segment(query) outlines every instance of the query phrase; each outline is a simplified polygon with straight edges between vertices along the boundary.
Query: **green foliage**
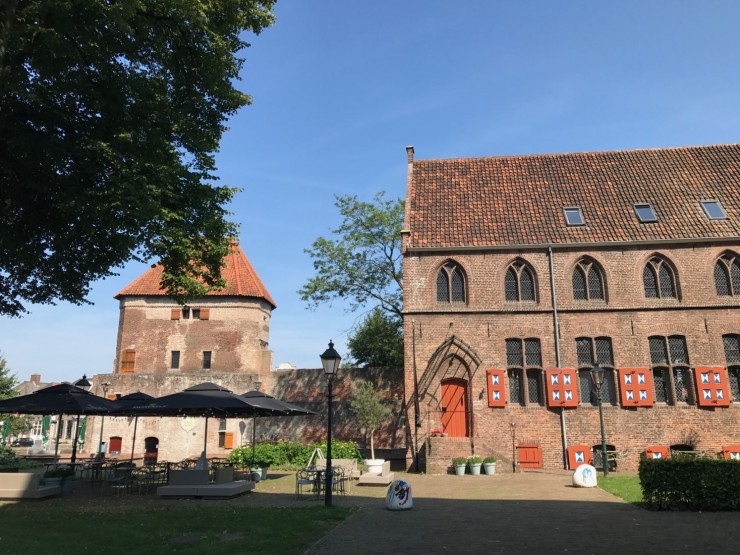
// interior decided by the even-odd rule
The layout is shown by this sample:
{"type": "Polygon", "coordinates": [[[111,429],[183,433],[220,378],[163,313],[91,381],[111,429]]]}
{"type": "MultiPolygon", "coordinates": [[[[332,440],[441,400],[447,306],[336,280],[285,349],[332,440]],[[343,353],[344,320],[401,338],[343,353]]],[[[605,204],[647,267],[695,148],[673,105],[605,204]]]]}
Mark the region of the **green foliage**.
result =
{"type": "MultiPolygon", "coordinates": [[[[0,426],[0,442],[1,444],[4,436],[5,438],[22,434],[31,428],[30,419],[26,416],[16,416],[8,414],[0,414],[0,421],[4,422],[5,430],[0,426]]],[[[11,371],[4,356],[0,352],[0,400],[11,398],[17,395],[14,389],[17,384],[17,378],[11,371]]]]}
{"type": "Polygon", "coordinates": [[[0,3],[0,253],[0,314],[17,315],[26,311],[23,303],[53,303],[56,299],[82,304],[93,280],[110,275],[128,260],[160,259],[165,269],[162,284],[180,302],[223,284],[219,271],[236,229],[225,208],[236,189],[214,185],[215,155],[228,118],[252,100],[234,87],[244,61],[238,54],[249,45],[244,39],[272,24],[274,0],[183,1],[27,0],[0,3]]]}
{"type": "Polygon", "coordinates": [[[18,467],[21,461],[21,460],[13,450],[9,446],[0,444],[0,467],[18,467]]]}
{"type": "Polygon", "coordinates": [[[644,506],[642,491],[638,475],[617,475],[611,474],[606,477],[599,477],[598,482],[598,487],[634,505],[644,506]]]}
{"type": "Polygon", "coordinates": [[[404,360],[403,341],[403,327],[402,320],[394,314],[385,313],[376,307],[363,321],[349,338],[347,344],[355,365],[373,367],[403,367],[404,360]]]}
{"type": "Polygon", "coordinates": [[[661,510],[726,511],[740,511],[740,462],[733,460],[679,457],[673,459],[663,460],[642,459],[639,465],[639,477],[645,501],[649,508],[661,510]]]}
{"type": "Polygon", "coordinates": [[[59,467],[50,469],[45,472],[43,476],[45,478],[57,478],[55,477],[64,478],[74,476],[75,472],[74,472],[73,468],[65,466],[61,466],[59,467]]]}
{"type": "Polygon", "coordinates": [[[377,392],[373,383],[369,381],[364,381],[355,387],[354,394],[350,404],[351,409],[356,415],[360,425],[370,436],[371,458],[375,460],[374,449],[374,431],[382,425],[392,413],[391,409],[383,404],[383,397],[377,392]]]}
{"type": "Polygon", "coordinates": [[[14,389],[16,387],[17,381],[16,376],[10,373],[11,371],[4,356],[0,352],[0,400],[11,398],[16,396],[14,389]]]}
{"type": "Polygon", "coordinates": [[[452,459],[452,462],[454,466],[460,466],[467,465],[468,461],[469,460],[465,457],[456,457],[452,459]]]}
{"type": "Polygon", "coordinates": [[[489,457],[485,457],[482,462],[485,464],[486,463],[496,463],[497,460],[496,457],[492,456],[487,456],[489,457]]]}
{"type": "Polygon", "coordinates": [[[317,238],[311,248],[304,251],[312,257],[316,276],[308,280],[298,294],[312,307],[338,298],[350,301],[350,310],[354,311],[370,302],[398,318],[402,318],[402,273],[401,232],[404,216],[404,201],[400,199],[384,199],[384,191],[374,197],[373,202],[361,202],[354,196],[337,196],[335,204],[343,218],[342,223],[338,228],[331,230],[336,239],[317,238]]]}
{"type": "Polygon", "coordinates": [[[482,458],[476,455],[475,455],[468,457],[468,463],[473,464],[480,464],[484,461],[483,460],[482,458]]]}
{"type": "MultiPolygon", "coordinates": [[[[326,443],[305,444],[293,441],[273,443],[259,443],[255,445],[253,458],[253,450],[251,446],[247,446],[234,449],[228,457],[228,461],[243,466],[257,466],[256,462],[271,467],[294,468],[301,468],[307,465],[312,454],[316,448],[321,448],[322,452],[326,454],[326,443]]],[[[332,441],[332,457],[336,458],[362,460],[359,448],[355,442],[347,441],[332,441]]]]}

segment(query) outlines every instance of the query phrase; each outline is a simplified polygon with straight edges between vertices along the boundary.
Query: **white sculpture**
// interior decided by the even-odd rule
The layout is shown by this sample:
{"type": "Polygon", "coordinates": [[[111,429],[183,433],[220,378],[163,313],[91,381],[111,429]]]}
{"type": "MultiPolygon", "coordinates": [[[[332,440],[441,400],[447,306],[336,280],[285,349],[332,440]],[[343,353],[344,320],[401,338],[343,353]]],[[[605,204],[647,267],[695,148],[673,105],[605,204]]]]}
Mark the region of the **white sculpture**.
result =
{"type": "Polygon", "coordinates": [[[573,474],[572,482],[574,487],[597,487],[597,474],[594,466],[587,464],[581,464],[576,469],[573,474]]]}
{"type": "Polygon", "coordinates": [[[394,480],[388,487],[386,498],[386,507],[390,510],[402,510],[411,509],[413,505],[411,486],[408,482],[401,480],[394,480]]]}

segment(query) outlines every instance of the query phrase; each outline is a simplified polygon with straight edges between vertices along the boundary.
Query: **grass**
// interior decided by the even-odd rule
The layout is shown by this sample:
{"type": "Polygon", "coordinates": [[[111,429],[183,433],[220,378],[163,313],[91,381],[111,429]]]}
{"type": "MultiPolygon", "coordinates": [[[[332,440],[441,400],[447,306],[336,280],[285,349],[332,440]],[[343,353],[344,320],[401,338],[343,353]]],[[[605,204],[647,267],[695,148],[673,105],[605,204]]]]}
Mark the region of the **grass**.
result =
{"type": "Polygon", "coordinates": [[[252,553],[269,554],[301,554],[354,511],[350,508],[316,506],[304,508],[245,508],[241,507],[175,508],[159,508],[121,507],[101,505],[97,507],[51,504],[42,502],[11,504],[0,506],[0,543],[3,555],[98,553],[136,555],[171,553],[194,554],[252,553]]]}
{"type": "Polygon", "coordinates": [[[605,478],[601,476],[598,481],[598,486],[602,489],[624,500],[629,503],[637,506],[644,507],[644,501],[638,475],[624,475],[617,476],[611,475],[605,478]]]}

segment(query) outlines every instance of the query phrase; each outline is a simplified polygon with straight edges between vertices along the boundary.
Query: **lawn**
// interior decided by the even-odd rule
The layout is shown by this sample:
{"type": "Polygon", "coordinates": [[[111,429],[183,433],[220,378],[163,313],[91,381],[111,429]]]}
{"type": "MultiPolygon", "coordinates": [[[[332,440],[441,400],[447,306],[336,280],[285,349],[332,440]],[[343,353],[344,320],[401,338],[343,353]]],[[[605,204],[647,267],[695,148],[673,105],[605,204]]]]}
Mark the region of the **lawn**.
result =
{"type": "Polygon", "coordinates": [[[607,477],[600,477],[598,480],[598,486],[602,489],[634,505],[643,506],[644,502],[638,475],[611,475],[607,477]]]}
{"type": "Polygon", "coordinates": [[[270,554],[300,554],[353,512],[352,508],[315,506],[304,508],[225,508],[215,507],[141,508],[133,506],[124,507],[102,504],[98,507],[53,504],[40,502],[0,505],[0,551],[4,555],[104,553],[113,554],[140,555],[169,553],[196,554],[251,553],[270,554]]]}

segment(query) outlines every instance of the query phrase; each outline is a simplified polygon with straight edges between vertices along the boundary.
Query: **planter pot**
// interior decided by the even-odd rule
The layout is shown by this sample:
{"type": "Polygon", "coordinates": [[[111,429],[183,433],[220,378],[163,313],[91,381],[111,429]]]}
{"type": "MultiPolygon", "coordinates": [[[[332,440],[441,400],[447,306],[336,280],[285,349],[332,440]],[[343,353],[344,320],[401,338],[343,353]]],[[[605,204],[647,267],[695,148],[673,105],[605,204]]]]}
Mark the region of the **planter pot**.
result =
{"type": "Polygon", "coordinates": [[[457,475],[464,475],[466,470],[466,464],[462,464],[460,465],[454,465],[455,473],[457,475]]]}
{"type": "Polygon", "coordinates": [[[367,459],[363,462],[365,462],[365,468],[366,472],[376,475],[380,475],[382,472],[383,463],[385,462],[384,459],[367,459]]]}
{"type": "Polygon", "coordinates": [[[261,479],[266,481],[268,472],[269,467],[262,467],[261,470],[261,479]]]}
{"type": "Polygon", "coordinates": [[[481,463],[469,463],[472,475],[480,475],[481,463]]]}
{"type": "Polygon", "coordinates": [[[494,475],[496,472],[496,463],[494,462],[492,463],[483,463],[484,471],[486,475],[494,475]]]}
{"type": "Polygon", "coordinates": [[[251,468],[251,473],[250,471],[252,481],[256,482],[260,482],[262,478],[262,470],[261,468],[253,467],[255,468],[251,468]]]}

